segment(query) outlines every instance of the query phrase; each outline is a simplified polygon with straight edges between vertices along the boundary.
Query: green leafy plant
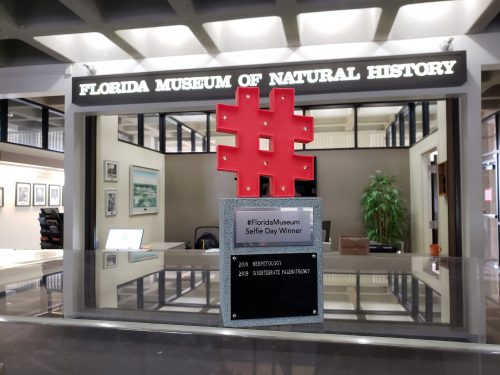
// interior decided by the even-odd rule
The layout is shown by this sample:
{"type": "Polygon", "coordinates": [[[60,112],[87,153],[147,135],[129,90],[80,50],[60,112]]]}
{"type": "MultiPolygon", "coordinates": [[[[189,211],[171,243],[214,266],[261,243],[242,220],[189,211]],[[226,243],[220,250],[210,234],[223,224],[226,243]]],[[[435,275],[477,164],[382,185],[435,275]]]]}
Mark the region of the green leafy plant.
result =
{"type": "Polygon", "coordinates": [[[370,182],[361,199],[362,213],[362,221],[365,227],[367,237],[371,240],[382,244],[395,243],[403,241],[407,223],[407,212],[399,190],[396,186],[396,180],[395,176],[390,176],[380,171],[376,171],[375,175],[370,176],[370,182]]]}

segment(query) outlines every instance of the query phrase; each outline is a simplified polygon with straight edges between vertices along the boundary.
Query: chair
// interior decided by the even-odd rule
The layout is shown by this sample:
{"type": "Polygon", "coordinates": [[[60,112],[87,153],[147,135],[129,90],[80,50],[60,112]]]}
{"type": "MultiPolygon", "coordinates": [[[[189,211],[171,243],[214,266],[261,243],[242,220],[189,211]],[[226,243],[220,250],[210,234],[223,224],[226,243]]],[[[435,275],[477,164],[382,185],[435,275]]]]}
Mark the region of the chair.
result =
{"type": "MultiPolygon", "coordinates": [[[[219,226],[200,226],[195,228],[194,232],[194,236],[193,247],[196,249],[200,249],[219,248],[219,226]],[[199,242],[200,237],[204,235],[205,233],[209,233],[215,238],[217,242],[216,246],[209,241],[206,242],[201,239],[199,242]]],[[[210,271],[204,270],[202,273],[202,282],[210,282],[210,271]]],[[[191,288],[194,289],[195,283],[195,271],[191,271],[191,288]]]]}
{"type": "Polygon", "coordinates": [[[331,242],[331,238],[330,234],[331,230],[331,221],[329,220],[326,220],[322,221],[322,230],[324,235],[323,240],[323,242],[331,242]]]}
{"type": "Polygon", "coordinates": [[[193,244],[194,248],[203,249],[207,249],[215,247],[218,247],[219,237],[219,226],[200,226],[195,228],[194,233],[194,239],[193,244]],[[208,233],[212,235],[217,241],[217,246],[213,246],[212,244],[208,243],[206,244],[209,246],[205,246],[205,242],[203,240],[202,242],[197,244],[197,241],[198,243],[200,238],[204,233],[208,233]]]}

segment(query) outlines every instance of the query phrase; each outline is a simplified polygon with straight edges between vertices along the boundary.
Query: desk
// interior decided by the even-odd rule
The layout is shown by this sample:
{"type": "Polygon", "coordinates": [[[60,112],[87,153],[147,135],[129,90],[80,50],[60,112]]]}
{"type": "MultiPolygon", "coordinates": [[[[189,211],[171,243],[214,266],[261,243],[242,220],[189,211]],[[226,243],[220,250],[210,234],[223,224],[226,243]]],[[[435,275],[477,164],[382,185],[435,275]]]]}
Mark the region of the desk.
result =
{"type": "Polygon", "coordinates": [[[146,244],[143,245],[143,249],[147,250],[160,251],[175,249],[185,249],[185,243],[183,242],[154,242],[146,244]]]}

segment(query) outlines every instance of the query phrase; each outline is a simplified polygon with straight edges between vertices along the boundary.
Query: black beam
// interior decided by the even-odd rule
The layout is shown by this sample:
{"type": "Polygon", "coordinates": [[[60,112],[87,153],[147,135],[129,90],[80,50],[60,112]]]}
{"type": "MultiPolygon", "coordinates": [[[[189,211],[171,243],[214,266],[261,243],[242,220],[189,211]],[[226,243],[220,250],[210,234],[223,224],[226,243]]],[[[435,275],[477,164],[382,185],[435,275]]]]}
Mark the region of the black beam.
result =
{"type": "Polygon", "coordinates": [[[96,243],[96,148],[97,118],[94,116],[87,116],[85,120],[85,208],[84,241],[85,248],[84,255],[84,305],[88,308],[96,308],[96,303],[95,267],[96,261],[95,257],[96,243]]]}
{"type": "Polygon", "coordinates": [[[354,106],[354,148],[358,148],[359,141],[358,138],[358,107],[356,106],[354,106]]]}
{"type": "Polygon", "coordinates": [[[401,291],[401,305],[402,303],[403,307],[407,307],[406,306],[408,299],[408,294],[407,281],[408,277],[407,274],[402,274],[401,291]]]}
{"type": "Polygon", "coordinates": [[[210,114],[208,111],[206,114],[206,134],[204,146],[204,152],[210,152],[210,139],[211,135],[210,126],[210,114]]]}
{"type": "Polygon", "coordinates": [[[391,125],[391,145],[392,147],[396,147],[396,124],[394,121],[391,125]]]}
{"type": "Polygon", "coordinates": [[[196,133],[192,130],[191,131],[191,152],[195,152],[196,150],[196,141],[195,137],[196,133]]]}
{"type": "Polygon", "coordinates": [[[416,321],[417,321],[419,310],[419,288],[418,279],[412,276],[411,284],[412,284],[411,305],[411,312],[412,318],[416,321]]]}
{"type": "Polygon", "coordinates": [[[140,146],[144,146],[144,114],[138,114],[137,116],[137,120],[138,138],[138,145],[140,146]]]}
{"type": "Polygon", "coordinates": [[[425,101],[423,102],[422,103],[422,125],[423,137],[427,136],[429,134],[430,130],[430,123],[429,106],[429,102],[425,101]]]}
{"type": "Polygon", "coordinates": [[[449,256],[462,257],[461,222],[461,196],[460,155],[460,139],[459,102],[457,98],[450,98],[446,100],[447,142],[447,170],[448,206],[449,228],[449,256]]]}
{"type": "Polygon", "coordinates": [[[411,146],[416,143],[416,118],[415,107],[415,103],[411,102],[412,103],[408,103],[409,117],[409,134],[410,146],[411,146]]]}
{"type": "Polygon", "coordinates": [[[42,148],[44,149],[48,149],[49,147],[49,111],[48,107],[43,106],[45,107],[42,107],[42,148]]]}
{"type": "MultiPolygon", "coordinates": [[[[495,148],[498,149],[500,145],[500,112],[495,113],[495,125],[496,143],[495,148]]],[[[497,167],[496,180],[496,196],[499,197],[500,195],[500,177],[498,173],[498,169],[497,167]]],[[[500,200],[496,198],[497,206],[497,213],[499,213],[500,211],[500,200]]],[[[498,153],[496,155],[496,165],[498,166],[500,161],[499,158],[500,160],[498,153]]],[[[500,238],[500,225],[497,225],[498,238],[500,238]]],[[[497,263],[500,265],[500,256],[497,263]]]]}
{"type": "Polygon", "coordinates": [[[165,304],[166,295],[165,284],[166,279],[165,276],[165,271],[160,271],[158,274],[158,303],[159,307],[164,306],[165,304]]]}
{"type": "Polygon", "coordinates": [[[399,295],[400,286],[399,281],[399,275],[396,273],[394,273],[394,288],[393,292],[397,298],[399,295]]]}
{"type": "Polygon", "coordinates": [[[159,115],[159,151],[163,153],[167,152],[166,151],[166,140],[165,121],[165,114],[163,113],[159,115]]]}
{"type": "Polygon", "coordinates": [[[398,116],[399,128],[399,145],[400,147],[404,147],[405,145],[405,122],[404,115],[401,111],[398,116]]]}
{"type": "Polygon", "coordinates": [[[433,320],[433,289],[426,285],[425,288],[425,322],[432,322],[433,320]]]}
{"type": "Polygon", "coordinates": [[[6,99],[1,99],[0,102],[0,141],[5,142],[7,142],[8,138],[8,100],[6,99]]]}
{"type": "Polygon", "coordinates": [[[137,309],[141,309],[140,310],[144,309],[144,282],[143,278],[139,278],[136,282],[136,290],[137,302],[136,300],[137,309]]]}
{"type": "Polygon", "coordinates": [[[94,116],[87,116],[85,122],[86,142],[85,165],[85,250],[96,250],[96,148],[97,118],[94,116]]]}
{"type": "Polygon", "coordinates": [[[178,121],[177,126],[177,152],[182,152],[182,126],[178,121]]]}

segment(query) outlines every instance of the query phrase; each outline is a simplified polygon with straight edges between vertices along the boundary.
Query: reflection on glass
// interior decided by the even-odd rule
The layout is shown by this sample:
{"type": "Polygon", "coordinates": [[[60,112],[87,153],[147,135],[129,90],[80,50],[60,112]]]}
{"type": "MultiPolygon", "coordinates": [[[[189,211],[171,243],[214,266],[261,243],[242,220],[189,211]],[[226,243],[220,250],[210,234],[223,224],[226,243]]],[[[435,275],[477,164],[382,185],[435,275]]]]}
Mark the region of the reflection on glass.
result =
{"type": "Polygon", "coordinates": [[[400,145],[406,147],[410,146],[410,127],[409,110],[408,106],[405,106],[404,111],[404,117],[403,115],[404,121],[404,144],[400,145]]]}
{"type": "Polygon", "coordinates": [[[158,151],[160,150],[159,143],[159,114],[144,114],[144,147],[158,151]]]}
{"type": "Polygon", "coordinates": [[[169,116],[165,116],[165,152],[181,152],[181,146],[178,142],[177,134],[178,130],[178,125],[177,121],[169,116]]]}
{"type": "Polygon", "coordinates": [[[433,102],[429,102],[429,132],[431,133],[437,130],[438,128],[438,102],[434,101],[433,102]]]}
{"type": "Polygon", "coordinates": [[[192,139],[192,135],[194,137],[194,133],[191,129],[184,125],[182,125],[181,128],[182,136],[181,134],[182,140],[182,152],[190,152],[194,151],[194,139],[193,137],[193,142],[192,139]]]}
{"type": "Polygon", "coordinates": [[[118,139],[129,143],[138,144],[138,122],[137,115],[134,114],[130,115],[118,115],[118,139]]]}
{"type": "Polygon", "coordinates": [[[484,154],[495,151],[497,150],[496,139],[496,125],[495,116],[492,116],[483,121],[482,126],[482,153],[484,154]]]}
{"type": "Polygon", "coordinates": [[[415,115],[416,135],[415,140],[417,142],[423,138],[423,115],[422,111],[423,111],[422,103],[415,103],[415,115]]]}
{"type": "Polygon", "coordinates": [[[306,149],[325,149],[350,148],[354,148],[354,109],[350,107],[348,108],[338,108],[316,109],[307,110],[305,115],[314,117],[314,140],[305,146],[306,149]]]}
{"type": "Polygon", "coordinates": [[[16,100],[8,100],[8,142],[40,148],[42,147],[42,107],[31,104],[16,100]]]}
{"type": "Polygon", "coordinates": [[[499,250],[498,224],[497,195],[497,168],[496,155],[491,155],[483,158],[482,166],[483,182],[483,203],[484,225],[484,256],[486,260],[498,260],[499,250]]]}
{"type": "MultiPolygon", "coordinates": [[[[358,146],[370,148],[373,147],[386,147],[386,133],[387,129],[392,123],[397,113],[402,109],[402,105],[396,106],[363,106],[358,109],[358,146]]],[[[389,141],[391,141],[391,133],[389,136],[389,141]]]]}
{"type": "Polygon", "coordinates": [[[49,124],[48,145],[48,149],[56,151],[64,152],[64,113],[49,110],[49,124]]]}
{"type": "MultiPolygon", "coordinates": [[[[179,124],[181,127],[181,139],[180,146],[177,142],[177,134],[171,134],[166,137],[170,139],[170,142],[168,146],[169,152],[205,152],[206,135],[207,137],[206,130],[207,115],[204,113],[184,113],[182,114],[169,114],[166,116],[166,120],[172,123],[179,124]],[[175,140],[175,151],[173,151],[174,138],[175,140]]],[[[170,131],[174,128],[170,127],[170,131]]]]}

